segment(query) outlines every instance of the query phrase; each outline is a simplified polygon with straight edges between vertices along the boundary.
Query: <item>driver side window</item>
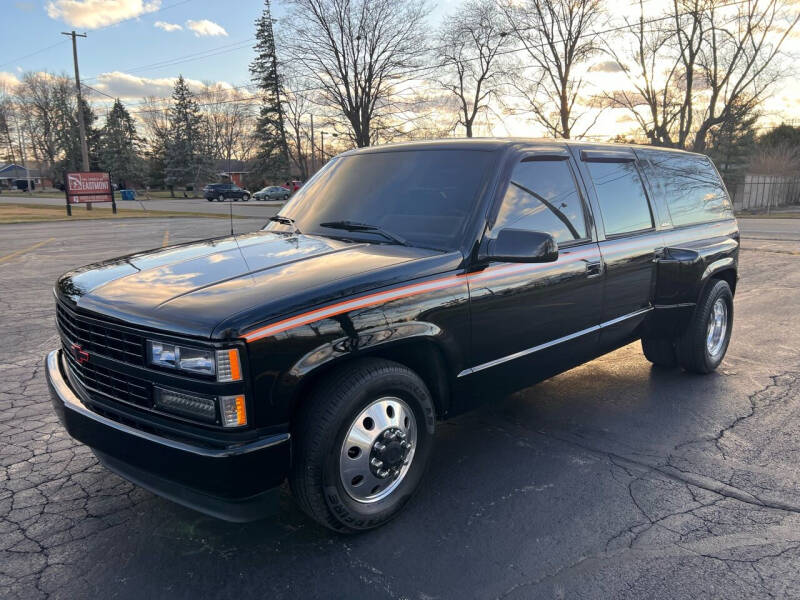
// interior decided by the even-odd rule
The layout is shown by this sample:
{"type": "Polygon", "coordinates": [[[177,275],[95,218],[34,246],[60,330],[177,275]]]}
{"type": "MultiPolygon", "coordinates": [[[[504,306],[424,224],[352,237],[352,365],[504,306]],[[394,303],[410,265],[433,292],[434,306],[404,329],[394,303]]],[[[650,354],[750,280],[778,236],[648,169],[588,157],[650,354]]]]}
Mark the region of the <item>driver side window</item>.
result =
{"type": "Polygon", "coordinates": [[[544,160],[528,159],[521,162],[516,166],[496,219],[491,229],[490,238],[495,238],[500,230],[508,228],[519,229],[549,233],[560,245],[587,238],[587,232],[583,205],[568,160],[544,160]]]}

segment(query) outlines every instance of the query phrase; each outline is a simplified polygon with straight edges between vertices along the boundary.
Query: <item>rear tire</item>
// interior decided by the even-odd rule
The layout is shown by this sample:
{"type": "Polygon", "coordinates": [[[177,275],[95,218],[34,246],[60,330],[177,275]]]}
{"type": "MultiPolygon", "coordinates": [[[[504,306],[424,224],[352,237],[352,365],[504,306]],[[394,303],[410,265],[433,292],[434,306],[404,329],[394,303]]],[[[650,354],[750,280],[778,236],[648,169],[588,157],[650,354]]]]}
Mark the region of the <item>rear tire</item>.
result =
{"type": "Polygon", "coordinates": [[[250,197],[248,194],[244,194],[242,197],[242,200],[246,202],[249,201],[250,197]]]}
{"type": "Polygon", "coordinates": [[[220,194],[217,199],[220,202],[224,202],[225,200],[225,199],[224,195],[220,194]]]}
{"type": "Polygon", "coordinates": [[[642,349],[645,356],[650,362],[657,366],[665,368],[675,368],[678,364],[674,341],[667,338],[641,338],[642,349]]]}
{"type": "Polygon", "coordinates": [[[721,362],[729,345],[733,322],[733,295],[727,282],[722,280],[712,280],[703,296],[697,305],[688,326],[676,343],[676,351],[678,362],[685,370],[696,373],[706,374],[715,370],[721,362]]]}
{"type": "Polygon", "coordinates": [[[397,515],[417,488],[427,465],[432,449],[435,414],[431,395],[421,378],[404,366],[387,360],[369,358],[356,361],[331,374],[318,384],[299,410],[292,429],[294,457],[288,481],[301,510],[322,525],[341,533],[376,528],[397,515]],[[376,457],[380,466],[393,468],[397,472],[381,477],[381,469],[374,471],[376,457]],[[363,441],[363,448],[352,447],[356,438],[363,441]],[[372,418],[367,413],[374,410],[384,411],[372,418]],[[402,445],[408,441],[409,449],[402,445]]]}

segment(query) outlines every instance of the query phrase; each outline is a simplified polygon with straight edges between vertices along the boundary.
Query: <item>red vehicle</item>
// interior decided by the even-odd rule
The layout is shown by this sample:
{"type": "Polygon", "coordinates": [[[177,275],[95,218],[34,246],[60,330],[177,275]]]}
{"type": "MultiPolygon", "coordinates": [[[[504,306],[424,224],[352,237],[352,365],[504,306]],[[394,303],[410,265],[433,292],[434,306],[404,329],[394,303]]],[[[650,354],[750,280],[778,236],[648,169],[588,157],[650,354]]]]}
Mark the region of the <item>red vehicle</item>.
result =
{"type": "Polygon", "coordinates": [[[300,189],[304,182],[297,180],[292,180],[291,182],[287,182],[281,187],[283,187],[289,190],[293,193],[300,189]]]}

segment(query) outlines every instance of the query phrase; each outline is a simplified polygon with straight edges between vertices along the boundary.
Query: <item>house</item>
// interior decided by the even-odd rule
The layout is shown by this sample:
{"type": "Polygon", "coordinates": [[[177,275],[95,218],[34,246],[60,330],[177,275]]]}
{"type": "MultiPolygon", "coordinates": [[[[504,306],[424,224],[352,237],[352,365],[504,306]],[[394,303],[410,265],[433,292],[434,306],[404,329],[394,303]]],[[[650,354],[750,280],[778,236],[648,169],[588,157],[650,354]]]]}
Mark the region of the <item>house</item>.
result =
{"type": "Polygon", "coordinates": [[[26,186],[26,181],[30,180],[34,187],[53,187],[53,183],[51,179],[47,177],[43,177],[39,168],[27,168],[13,163],[11,164],[0,164],[0,188],[8,189],[16,187],[22,189],[26,186]]]}
{"type": "Polygon", "coordinates": [[[226,160],[218,160],[215,165],[218,176],[221,181],[228,181],[240,187],[243,187],[243,178],[249,171],[245,169],[245,165],[244,161],[234,159],[226,160]]]}

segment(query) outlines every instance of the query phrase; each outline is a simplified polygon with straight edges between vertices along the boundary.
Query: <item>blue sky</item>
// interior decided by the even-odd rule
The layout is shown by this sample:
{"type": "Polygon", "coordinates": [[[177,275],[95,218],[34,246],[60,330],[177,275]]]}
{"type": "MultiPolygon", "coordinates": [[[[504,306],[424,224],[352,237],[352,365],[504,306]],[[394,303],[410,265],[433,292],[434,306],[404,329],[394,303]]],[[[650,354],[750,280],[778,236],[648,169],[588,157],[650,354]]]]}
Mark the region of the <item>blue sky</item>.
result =
{"type": "MultiPolygon", "coordinates": [[[[13,83],[24,71],[44,71],[72,75],[71,41],[60,32],[74,29],[89,36],[78,40],[82,81],[86,84],[136,107],[144,96],[166,97],[171,94],[175,77],[182,73],[197,90],[203,81],[238,86],[249,83],[248,65],[252,58],[254,22],[263,9],[263,0],[2,0],[2,24],[0,28],[0,84],[13,83]]],[[[800,94],[800,80],[788,77],[775,91],[775,95],[762,107],[770,121],[796,117],[800,94]]],[[[629,130],[633,125],[631,115],[619,110],[604,111],[596,127],[598,134],[611,134],[629,130]]],[[[532,129],[528,118],[507,116],[496,120],[492,132],[497,135],[537,135],[542,132],[532,129]]],[[[623,89],[628,85],[622,73],[590,72],[586,75],[598,89],[623,89]]],[[[461,0],[429,0],[433,9],[430,20],[432,27],[461,0]]],[[[631,10],[626,0],[606,0],[611,16],[620,17],[631,10]]],[[[800,31],[795,31],[784,47],[796,57],[800,54],[800,31]]],[[[280,0],[273,0],[273,16],[279,19],[276,28],[280,29],[286,10],[280,0]]],[[[94,93],[92,101],[100,104],[108,102],[107,98],[94,93]]],[[[646,0],[663,3],[669,0],[646,0]]]]}
{"type": "MultiPolygon", "coordinates": [[[[122,97],[140,98],[150,92],[157,96],[166,95],[169,85],[163,80],[181,75],[199,81],[222,81],[238,86],[249,81],[248,65],[252,57],[254,22],[263,8],[262,0],[3,0],[2,49],[0,56],[0,80],[16,78],[24,71],[43,71],[72,74],[72,57],[69,39],[60,33],[74,29],[89,36],[78,40],[81,77],[86,84],[122,97]]],[[[286,13],[280,2],[273,2],[273,15],[280,20],[286,13]]],[[[433,21],[449,2],[436,2],[433,21]]]]}
{"type": "Polygon", "coordinates": [[[100,74],[117,71],[145,78],[167,78],[182,73],[189,78],[240,83],[248,78],[247,66],[252,55],[253,22],[262,9],[262,0],[239,0],[223,2],[216,0],[191,0],[185,3],[174,0],[117,0],[113,3],[119,11],[95,10],[109,21],[127,14],[143,13],[118,23],[94,28],[86,27],[86,17],[71,9],[82,2],[22,1],[10,0],[4,14],[3,49],[0,70],[15,74],[28,70],[72,73],[72,57],[69,39],[59,33],[73,29],[89,36],[78,41],[81,76],[91,86],[100,74]],[[223,51],[218,55],[160,67],[157,63],[215,49],[223,51]],[[205,22],[218,25],[221,29],[206,25],[195,26],[198,32],[188,29],[187,22],[205,22]],[[181,26],[180,30],[166,31],[155,26],[157,22],[181,26]],[[64,42],[35,55],[13,60],[62,41],[64,42]]]}

